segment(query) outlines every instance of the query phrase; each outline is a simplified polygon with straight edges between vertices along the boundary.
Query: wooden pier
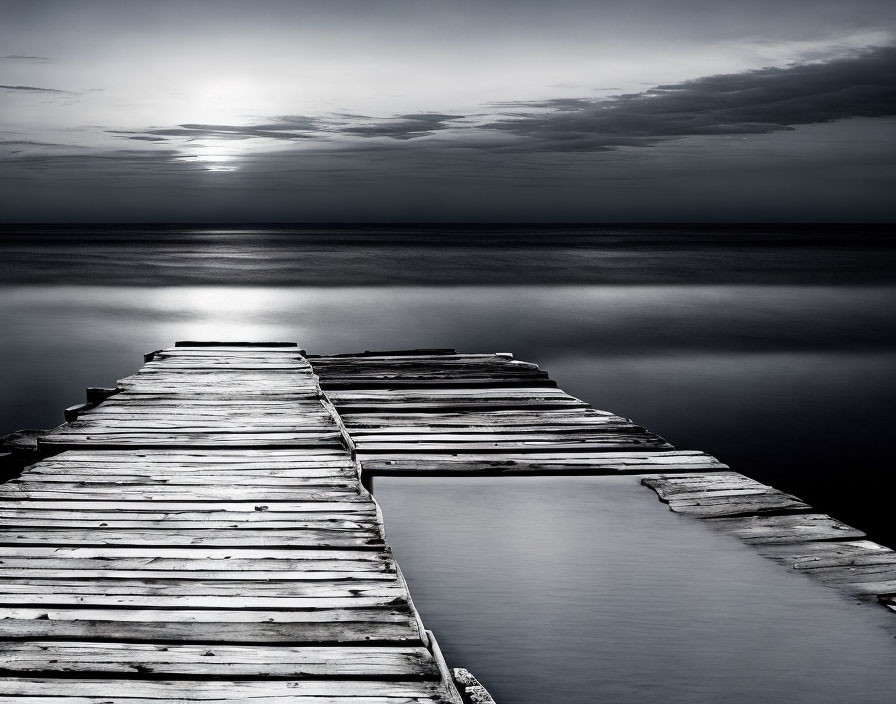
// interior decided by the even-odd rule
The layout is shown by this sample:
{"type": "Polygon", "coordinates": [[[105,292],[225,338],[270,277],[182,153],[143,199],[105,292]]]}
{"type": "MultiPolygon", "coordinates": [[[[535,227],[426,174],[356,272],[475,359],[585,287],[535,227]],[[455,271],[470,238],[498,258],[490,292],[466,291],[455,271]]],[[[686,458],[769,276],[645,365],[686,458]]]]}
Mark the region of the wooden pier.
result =
{"type": "Polygon", "coordinates": [[[707,526],[736,536],[764,554],[861,599],[876,600],[896,610],[896,552],[866,538],[864,533],[812,508],[799,499],[741,475],[704,452],[675,450],[670,443],[622,417],[595,409],[559,389],[535,364],[514,360],[510,354],[458,355],[452,349],[425,352],[383,353],[309,357],[322,386],[335,405],[350,434],[365,475],[470,474],[503,475],[634,474],[675,512],[703,519],[707,526]]]}
{"type": "Polygon", "coordinates": [[[400,704],[462,701],[434,642],[420,621],[400,572],[386,544],[378,506],[360,483],[359,468],[343,440],[344,430],[320,390],[310,365],[295,346],[271,346],[181,346],[155,353],[138,373],[119,382],[118,392],[41,439],[41,449],[52,454],[0,488],[0,701],[52,701],[59,704],[180,701],[400,704]]]}
{"type": "Polygon", "coordinates": [[[670,508],[756,545],[766,554],[854,594],[890,603],[896,590],[896,554],[793,497],[739,475],[704,452],[675,450],[668,442],[624,418],[596,409],[556,388],[545,372],[506,354],[467,355],[444,349],[331,356],[306,355],[292,343],[192,343],[150,353],[143,368],[110,390],[91,389],[87,404],[67,410],[67,423],[39,437],[42,458],[0,489],[0,702],[82,704],[216,701],[315,704],[488,703],[488,691],[466,670],[450,673],[432,635],[425,629],[385,539],[382,515],[361,480],[380,474],[637,474],[670,508]]]}

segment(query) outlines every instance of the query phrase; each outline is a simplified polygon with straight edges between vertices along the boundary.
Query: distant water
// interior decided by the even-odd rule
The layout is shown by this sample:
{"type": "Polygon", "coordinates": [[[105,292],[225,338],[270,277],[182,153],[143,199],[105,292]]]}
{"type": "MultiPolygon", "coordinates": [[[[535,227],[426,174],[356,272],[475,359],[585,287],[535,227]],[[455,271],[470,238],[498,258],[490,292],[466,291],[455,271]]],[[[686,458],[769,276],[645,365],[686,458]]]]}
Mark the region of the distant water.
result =
{"type": "Polygon", "coordinates": [[[124,285],[241,285],[324,286],[560,284],[829,283],[896,283],[896,249],[890,227],[868,226],[619,226],[368,226],[363,228],[344,226],[285,228],[146,226],[0,226],[0,279],[6,283],[91,282],[124,285]]]}
{"type": "MultiPolygon", "coordinates": [[[[52,426],[62,421],[62,408],[82,400],[84,386],[109,385],[138,368],[143,353],[185,338],[292,339],[313,353],[408,347],[455,347],[463,351],[508,351],[544,366],[567,392],[633,419],[682,448],[707,450],[740,471],[798,495],[820,508],[896,546],[891,516],[892,429],[896,424],[896,251],[883,228],[608,228],[376,229],[83,229],[6,228],[0,236],[0,430],[52,426]]],[[[552,674],[575,679],[560,699],[571,704],[656,701],[662,676],[669,701],[751,701],[731,694],[733,683],[767,693],[792,677],[789,701],[882,701],[876,636],[851,634],[842,618],[858,607],[736,546],[668,513],[650,494],[607,479],[501,480],[496,484],[430,479],[377,481],[391,536],[424,615],[458,665],[469,665],[493,678],[506,703],[544,701],[552,674]],[[867,680],[871,695],[850,699],[838,685],[806,687],[808,673],[867,680]],[[459,592],[473,599],[465,614],[455,611],[459,592]],[[683,553],[659,539],[666,534],[681,541],[683,553]],[[767,680],[760,686],[748,682],[753,667],[767,680]],[[579,649],[573,654],[559,647],[560,634],[579,649]],[[614,528],[606,520],[621,513],[629,517],[614,528]],[[782,653],[790,647],[805,660],[787,660],[782,653]],[[636,678],[647,657],[656,666],[636,678]],[[597,685],[601,696],[582,694],[597,685]],[[692,681],[699,669],[707,681],[692,681]]],[[[874,622],[875,609],[858,609],[874,622]]]]}

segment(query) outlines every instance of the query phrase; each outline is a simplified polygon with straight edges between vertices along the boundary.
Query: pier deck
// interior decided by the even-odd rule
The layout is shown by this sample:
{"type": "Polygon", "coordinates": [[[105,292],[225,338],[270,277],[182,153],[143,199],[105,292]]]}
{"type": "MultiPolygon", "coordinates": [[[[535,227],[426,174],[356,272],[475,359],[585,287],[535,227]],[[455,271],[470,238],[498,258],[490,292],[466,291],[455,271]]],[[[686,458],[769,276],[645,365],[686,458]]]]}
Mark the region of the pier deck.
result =
{"type": "Polygon", "coordinates": [[[119,393],[43,438],[42,448],[55,453],[0,488],[0,701],[73,703],[185,701],[396,704],[461,701],[434,643],[423,627],[399,570],[386,544],[379,509],[359,480],[358,466],[343,442],[341,427],[321,394],[310,366],[296,347],[177,347],[157,353],[138,373],[119,382],[119,393]]]}
{"type": "Polygon", "coordinates": [[[505,355],[460,355],[451,350],[398,351],[331,356],[306,355],[293,344],[260,345],[182,343],[148,355],[144,367],[109,391],[89,390],[89,404],[66,411],[69,422],[39,438],[43,459],[0,487],[0,702],[78,704],[216,701],[379,704],[491,702],[486,690],[465,670],[452,678],[432,636],[424,628],[386,540],[379,508],[361,481],[376,475],[629,474],[654,490],[671,509],[743,539],[767,555],[853,594],[896,607],[896,553],[797,499],[734,472],[707,453],[679,449],[629,420],[594,408],[558,389],[543,370],[505,355]]]}
{"type": "Polygon", "coordinates": [[[814,509],[798,499],[735,472],[705,452],[676,450],[666,440],[615,414],[594,409],[559,389],[536,365],[515,360],[509,354],[460,355],[451,350],[420,351],[308,357],[347,427],[366,476],[387,475],[496,475],[635,474],[676,512],[699,518],[709,527],[734,535],[763,553],[860,599],[875,599],[896,610],[896,552],[867,539],[864,533],[814,509]]]}

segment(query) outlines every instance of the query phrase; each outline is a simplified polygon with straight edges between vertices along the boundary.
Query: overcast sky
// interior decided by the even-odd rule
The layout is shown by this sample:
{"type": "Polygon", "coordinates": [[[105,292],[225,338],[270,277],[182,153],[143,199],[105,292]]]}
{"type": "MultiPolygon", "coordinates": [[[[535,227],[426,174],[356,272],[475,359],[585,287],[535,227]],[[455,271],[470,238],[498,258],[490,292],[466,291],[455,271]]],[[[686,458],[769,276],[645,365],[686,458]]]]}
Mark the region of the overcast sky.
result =
{"type": "Polygon", "coordinates": [[[797,0],[457,1],[399,0],[242,1],[0,0],[0,219],[14,221],[531,221],[893,220],[896,214],[896,5],[892,0],[797,0]]]}

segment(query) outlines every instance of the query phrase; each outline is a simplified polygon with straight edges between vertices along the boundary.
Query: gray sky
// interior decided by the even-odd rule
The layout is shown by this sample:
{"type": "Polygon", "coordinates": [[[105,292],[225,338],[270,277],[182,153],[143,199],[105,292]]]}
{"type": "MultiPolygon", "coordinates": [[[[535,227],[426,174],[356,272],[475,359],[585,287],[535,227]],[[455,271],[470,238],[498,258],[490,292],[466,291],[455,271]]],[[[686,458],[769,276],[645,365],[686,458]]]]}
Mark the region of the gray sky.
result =
{"type": "Polygon", "coordinates": [[[423,221],[894,220],[896,206],[896,4],[888,0],[753,0],[505,1],[198,1],[0,0],[0,218],[6,221],[423,221]]]}

